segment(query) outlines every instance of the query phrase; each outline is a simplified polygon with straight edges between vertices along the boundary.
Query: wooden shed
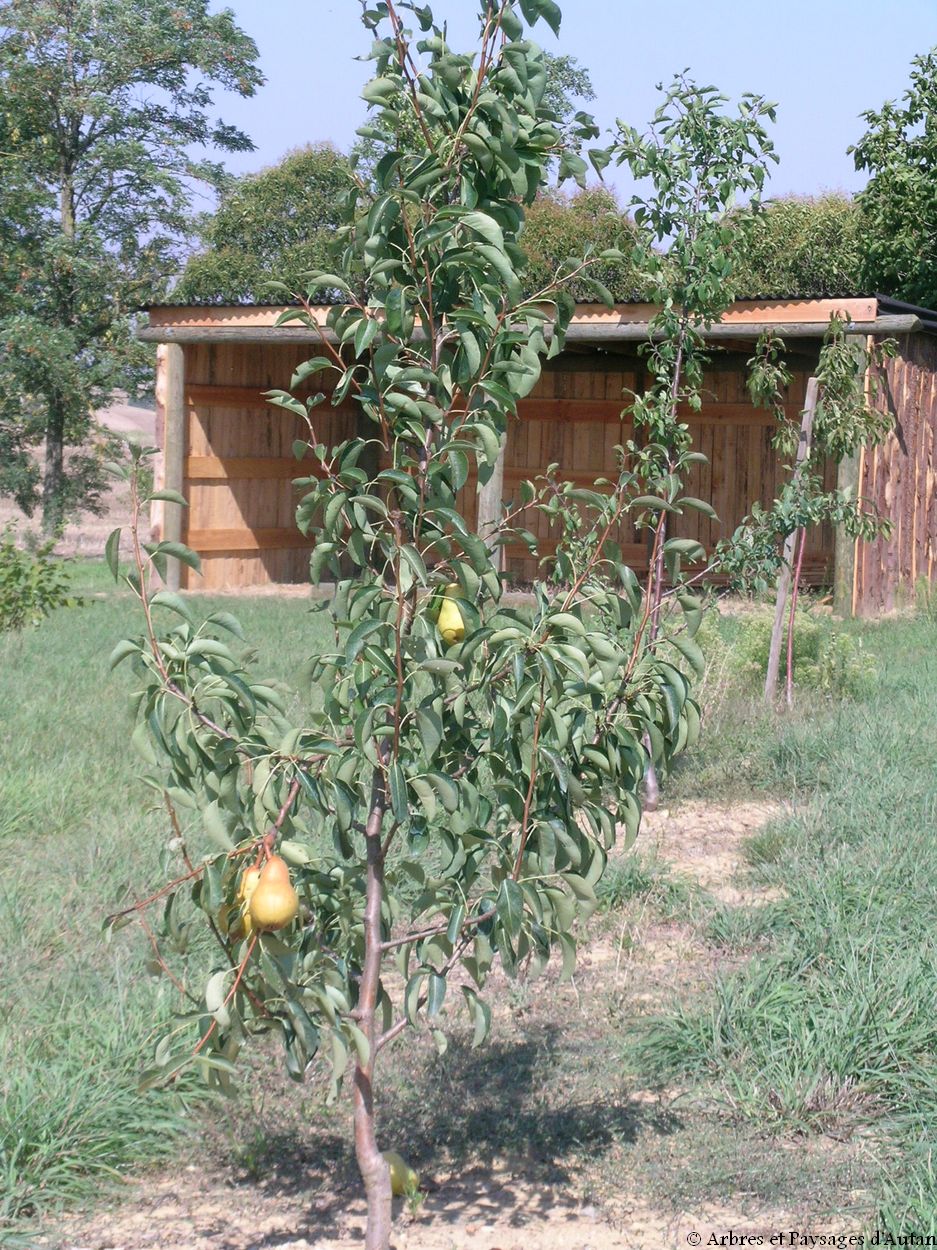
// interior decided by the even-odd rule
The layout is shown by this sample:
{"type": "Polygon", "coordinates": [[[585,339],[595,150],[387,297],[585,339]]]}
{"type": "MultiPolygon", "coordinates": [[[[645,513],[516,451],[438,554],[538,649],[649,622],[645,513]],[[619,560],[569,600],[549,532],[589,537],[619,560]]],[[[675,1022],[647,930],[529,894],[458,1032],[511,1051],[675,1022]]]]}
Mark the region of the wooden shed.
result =
{"type": "MultiPolygon", "coordinates": [[[[771,444],[775,417],[752,406],[746,390],[746,366],[755,339],[769,326],[785,340],[793,378],[785,401],[792,416],[798,415],[831,313],[844,316],[853,334],[897,338],[900,354],[889,363],[879,399],[895,416],[895,432],[885,445],[840,471],[841,484],[854,485],[895,520],[891,538],[869,544],[848,543],[824,528],[808,542],[804,571],[813,584],[836,584],[838,606],[845,611],[872,613],[892,608],[920,577],[933,578],[937,541],[933,446],[937,421],[937,314],[873,297],[738,301],[710,332],[712,355],[702,411],[682,413],[708,462],[697,466],[687,491],[712,503],[718,524],[695,512],[677,519],[674,533],[699,539],[707,549],[734,529],[756,500],[770,506],[784,471],[771,444]]],[[[304,581],[308,575],[309,540],[295,527],[296,478],[309,471],[292,454],[293,441],[307,436],[302,421],[265,401],[263,391],[287,387],[294,368],[312,354],[317,333],[308,327],[278,326],[279,306],[153,306],[141,338],[158,343],[157,422],[163,452],[162,485],[183,492],[190,505],[154,504],[153,529],[163,537],[182,539],[202,556],[203,577],[176,568],[181,585],[211,589],[304,581]]],[[[631,392],[642,392],[646,375],[640,350],[655,308],[636,303],[615,306],[579,305],[562,354],[546,364],[539,384],[508,425],[503,493],[510,500],[520,479],[533,477],[557,461],[564,477],[584,485],[614,469],[613,448],[633,435],[621,414],[631,392]]],[[[317,438],[329,445],[349,436],[355,428],[355,405],[316,408],[317,438]]],[[[525,548],[506,550],[508,576],[522,583],[535,577],[536,563],[525,548]]],[[[625,525],[618,537],[626,557],[638,571],[648,562],[643,537],[625,525]]],[[[543,556],[557,545],[544,517],[532,523],[543,556]]],[[[471,480],[464,489],[463,508],[474,519],[477,495],[471,480]]],[[[827,470],[827,486],[836,485],[836,469],[827,470]]]]}

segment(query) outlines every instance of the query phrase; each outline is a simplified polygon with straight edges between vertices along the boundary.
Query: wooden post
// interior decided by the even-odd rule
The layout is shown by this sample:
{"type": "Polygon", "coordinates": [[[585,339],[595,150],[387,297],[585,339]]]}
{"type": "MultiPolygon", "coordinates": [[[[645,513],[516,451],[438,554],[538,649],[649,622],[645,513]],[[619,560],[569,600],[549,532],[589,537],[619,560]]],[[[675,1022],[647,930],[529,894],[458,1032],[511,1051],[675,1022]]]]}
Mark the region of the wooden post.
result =
{"type": "Polygon", "coordinates": [[[490,477],[486,483],[479,485],[477,507],[477,530],[479,535],[490,547],[496,569],[501,573],[504,568],[504,549],[503,545],[496,548],[487,540],[496,533],[502,519],[503,503],[504,466],[507,440],[507,432],[501,440],[500,450],[490,477]]]}
{"type": "MultiPolygon", "coordinates": [[[[773,704],[776,695],[782,643],[785,610],[791,586],[794,551],[797,536],[796,531],[786,537],[783,550],[783,563],[778,582],[775,617],[771,638],[764,694],[766,702],[773,704]]],[[[793,475],[794,483],[799,480],[810,449],[813,424],[818,395],[818,379],[812,376],[808,381],[793,475]]]]}
{"type": "MultiPolygon", "coordinates": [[[[184,482],[184,462],[186,447],[186,413],[184,387],[184,350],[179,344],[159,344],[157,355],[156,400],[162,416],[163,440],[163,459],[162,488],[182,493],[184,482]]],[[[183,528],[182,505],[164,500],[162,504],[162,521],[160,539],[169,541],[182,542],[183,528]]],[[[181,562],[171,557],[167,560],[166,583],[168,590],[179,590],[181,585],[181,562]]]]}
{"type": "MultiPolygon", "coordinates": [[[[857,539],[846,533],[845,527],[841,524],[835,528],[834,543],[833,608],[835,614],[845,617],[854,615],[853,592],[855,577],[857,539]]],[[[859,455],[853,455],[839,462],[837,473],[837,489],[854,501],[857,493],[859,478],[859,455]]]]}

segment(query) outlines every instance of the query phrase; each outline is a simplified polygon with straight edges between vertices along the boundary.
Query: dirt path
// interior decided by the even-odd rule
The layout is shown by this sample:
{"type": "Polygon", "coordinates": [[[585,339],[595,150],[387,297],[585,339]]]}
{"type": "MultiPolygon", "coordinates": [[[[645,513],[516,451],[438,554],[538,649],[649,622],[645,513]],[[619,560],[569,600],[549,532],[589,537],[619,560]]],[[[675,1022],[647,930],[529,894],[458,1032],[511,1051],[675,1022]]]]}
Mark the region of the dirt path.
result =
{"type": "MultiPolygon", "coordinates": [[[[663,917],[639,908],[625,923],[615,914],[583,951],[573,983],[562,983],[548,972],[531,995],[506,983],[499,987],[494,1038],[502,1031],[526,1040],[506,1043],[489,1068],[464,1068],[446,1090],[443,1068],[433,1096],[444,1101],[432,1120],[423,1095],[399,1102],[416,1146],[425,1192],[417,1211],[397,1201],[394,1250],[668,1250],[707,1243],[711,1234],[766,1234],[795,1227],[814,1233],[856,1231],[824,1219],[808,1194],[799,1200],[796,1180],[783,1206],[744,1190],[745,1154],[761,1147],[741,1142],[735,1188],[739,1199],[694,1202],[676,1192],[671,1177],[692,1173],[693,1159],[673,1159],[687,1144],[666,1145],[675,1118],[673,1095],[637,1089],[600,1067],[597,1085],[588,1085],[588,1071],[618,1025],[615,1012],[655,1010],[673,993],[697,989],[726,964],[725,954],[703,942],[688,916],[663,917]],[[504,1111],[504,1098],[494,1089],[497,1122],[478,1118],[477,1091],[496,1080],[504,1067],[504,1089],[517,1092],[517,1105],[504,1111]],[[524,1152],[502,1121],[515,1118],[521,1130],[530,1103],[540,1120],[534,1146],[524,1152]],[[583,1078],[574,1065],[560,1081],[548,1070],[551,1045],[582,1056],[583,1078]],[[526,1069],[514,1068],[518,1049],[537,1035],[539,1048],[526,1069]],[[646,1180],[663,1168],[665,1196],[649,1200],[646,1180]],[[637,1172],[631,1156],[644,1150],[647,1157],[637,1172]]],[[[257,1149],[231,1147],[231,1139],[205,1163],[183,1163],[173,1172],[136,1180],[118,1204],[90,1215],[76,1214],[40,1244],[65,1250],[351,1250],[363,1244],[364,1211],[340,1112],[321,1114],[318,1129],[304,1137],[309,1120],[290,1091],[282,1104],[273,1090],[274,1115],[298,1116],[278,1137],[261,1110],[257,1149]]],[[[759,901],[736,880],[742,842],[780,810],[772,804],[753,803],[731,807],[692,804],[646,817],[640,843],[726,904],[759,901]]],[[[829,1166],[835,1146],[797,1146],[798,1158],[773,1145],[765,1146],[766,1171],[780,1173],[789,1162],[802,1168],[811,1149],[829,1166]]]]}

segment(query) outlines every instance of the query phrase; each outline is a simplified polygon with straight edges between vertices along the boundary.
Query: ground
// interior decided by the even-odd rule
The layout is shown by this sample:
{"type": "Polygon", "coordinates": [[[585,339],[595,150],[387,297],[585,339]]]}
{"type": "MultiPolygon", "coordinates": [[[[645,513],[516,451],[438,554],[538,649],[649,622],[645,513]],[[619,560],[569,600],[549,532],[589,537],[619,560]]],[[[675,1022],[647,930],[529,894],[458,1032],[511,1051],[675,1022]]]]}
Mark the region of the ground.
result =
{"type": "MultiPolygon", "coordinates": [[[[399,1250],[659,1250],[688,1245],[688,1235],[767,1234],[792,1228],[815,1233],[855,1231],[868,1196],[863,1191],[864,1146],[826,1140],[770,1142],[687,1100],[681,1089],[642,1089],[605,1053],[625,1026],[674,1000],[689,997],[738,958],[700,938],[696,897],[732,906],[760,904],[771,894],[745,884],[741,850],[780,810],[772,801],[720,806],[698,802],[645,816],[640,852],[662,886],[596,920],[572,982],[563,984],[552,971],[530,986],[499,985],[492,1045],[480,1053],[458,1047],[448,1072],[424,1054],[395,1086],[384,1109],[384,1138],[402,1123],[425,1189],[416,1209],[397,1199],[394,1246],[399,1250]],[[713,1134],[709,1151],[718,1164],[699,1176],[688,1175],[686,1158],[700,1151],[699,1135],[713,1134]],[[842,1213],[839,1196],[855,1177],[854,1211],[842,1213]],[[504,1112],[500,1085],[519,1092],[504,1112]],[[479,1148],[467,1163],[463,1140],[474,1138],[479,1148]],[[561,1065],[567,1072],[563,1089],[550,1076],[561,1065]],[[578,1054],[580,1072],[563,1060],[578,1054]]],[[[361,1245],[364,1217],[360,1189],[341,1129],[345,1111],[327,1114],[311,1100],[304,1109],[273,1068],[259,1067],[251,1117],[241,1108],[215,1130],[210,1164],[190,1162],[136,1180],[107,1209],[73,1216],[41,1244],[61,1250],[142,1250],[146,1247],[210,1250],[345,1250],[361,1245]]]]}

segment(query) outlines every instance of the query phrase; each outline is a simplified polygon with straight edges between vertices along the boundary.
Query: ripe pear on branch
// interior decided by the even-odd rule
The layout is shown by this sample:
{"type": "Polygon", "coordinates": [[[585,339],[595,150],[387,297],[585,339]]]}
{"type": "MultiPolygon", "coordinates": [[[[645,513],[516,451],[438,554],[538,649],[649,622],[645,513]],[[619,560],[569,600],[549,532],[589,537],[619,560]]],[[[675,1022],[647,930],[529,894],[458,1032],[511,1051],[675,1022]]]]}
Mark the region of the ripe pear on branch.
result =
{"type": "Polygon", "coordinates": [[[465,633],[465,623],[460,609],[456,600],[460,593],[461,589],[458,583],[450,583],[445,589],[439,606],[437,625],[441,638],[447,646],[451,646],[463,640],[465,633]]]}
{"type": "Polygon", "coordinates": [[[271,855],[259,872],[259,876],[249,895],[247,917],[257,931],[273,931],[286,927],[297,915],[299,907],[299,898],[292,884],[287,864],[279,855],[271,855]]]}

